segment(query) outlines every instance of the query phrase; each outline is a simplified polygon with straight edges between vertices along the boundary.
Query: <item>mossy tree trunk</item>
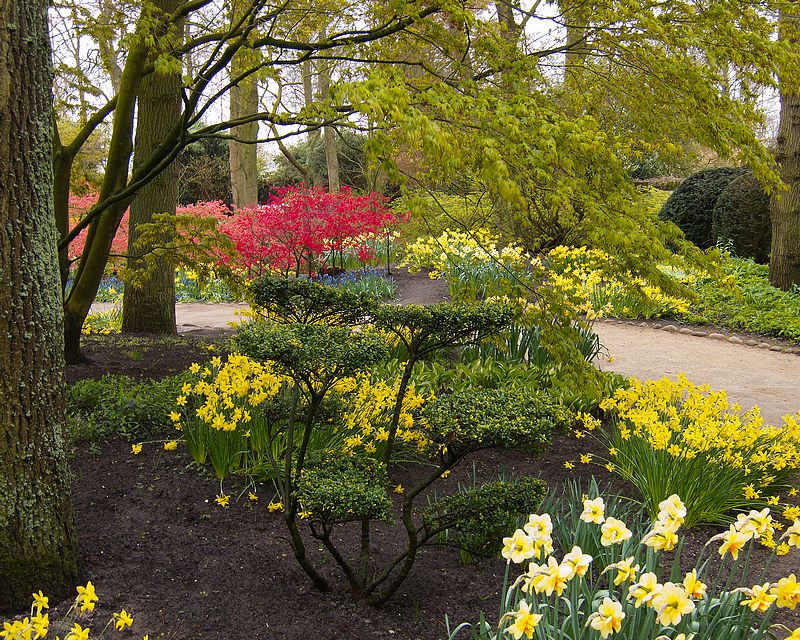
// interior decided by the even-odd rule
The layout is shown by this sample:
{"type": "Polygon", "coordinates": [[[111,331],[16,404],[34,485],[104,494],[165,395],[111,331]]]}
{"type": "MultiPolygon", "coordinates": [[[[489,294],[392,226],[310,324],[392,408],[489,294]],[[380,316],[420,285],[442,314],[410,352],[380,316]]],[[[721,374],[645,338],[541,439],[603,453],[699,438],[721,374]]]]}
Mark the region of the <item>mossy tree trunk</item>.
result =
{"type": "MultiPolygon", "coordinates": [[[[134,172],[150,159],[181,117],[181,78],[179,73],[157,73],[147,75],[142,79],[138,99],[137,123],[133,165],[134,172]]],[[[122,331],[167,334],[176,334],[174,269],[170,261],[157,257],[154,267],[149,267],[146,281],[140,286],[126,286],[123,297],[122,331]]],[[[130,207],[128,239],[128,265],[130,269],[144,268],[145,262],[137,257],[156,249],[159,242],[143,247],[136,247],[140,234],[139,225],[151,223],[155,214],[167,213],[175,216],[178,197],[178,166],[173,162],[138,192],[130,207]]],[[[156,0],[154,7],[158,13],[172,13],[179,4],[178,0],[156,0]]]]}
{"type": "MultiPolygon", "coordinates": [[[[769,279],[771,284],[784,290],[790,290],[794,284],[800,284],[800,93],[796,87],[791,88],[782,85],[780,120],[777,143],[776,159],[780,166],[781,179],[788,187],[788,191],[773,194],[770,206],[772,229],[771,254],[769,269],[769,279]]],[[[788,19],[781,19],[781,38],[789,39],[793,44],[798,44],[798,26],[788,19]]],[[[795,3],[800,9],[800,1],[795,3]]]]}
{"type": "Polygon", "coordinates": [[[73,513],[70,501],[67,457],[64,439],[64,365],[62,335],[63,322],[57,253],[57,233],[53,220],[52,153],[52,73],[46,0],[1,0],[0,5],[0,610],[20,610],[29,606],[31,593],[40,589],[59,600],[76,584],[79,576],[73,513]]]}

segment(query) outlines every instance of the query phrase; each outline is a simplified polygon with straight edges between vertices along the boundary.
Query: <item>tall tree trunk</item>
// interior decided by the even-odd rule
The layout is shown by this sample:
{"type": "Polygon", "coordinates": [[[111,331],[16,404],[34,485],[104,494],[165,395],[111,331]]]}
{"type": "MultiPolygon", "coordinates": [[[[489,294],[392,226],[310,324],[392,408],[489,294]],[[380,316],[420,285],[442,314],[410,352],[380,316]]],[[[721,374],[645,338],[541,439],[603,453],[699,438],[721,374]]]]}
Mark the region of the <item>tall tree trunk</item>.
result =
{"type": "Polygon", "coordinates": [[[73,513],[70,501],[68,465],[63,430],[65,425],[64,396],[65,392],[61,301],[52,198],[52,72],[48,31],[48,0],[1,0],[0,5],[0,610],[21,609],[29,606],[31,593],[40,589],[60,600],[77,582],[79,575],[73,513]]]}
{"type": "Polygon", "coordinates": [[[771,199],[772,238],[769,271],[769,279],[771,284],[784,290],[789,290],[796,284],[800,284],[800,94],[781,94],[781,109],[776,158],[780,165],[780,176],[789,188],[787,192],[775,192],[771,199]]]}
{"type": "MultiPolygon", "coordinates": [[[[257,157],[258,122],[252,122],[234,127],[231,132],[234,138],[230,142],[229,149],[233,203],[237,207],[248,207],[258,204],[257,157]]],[[[231,121],[258,113],[258,88],[255,75],[251,74],[230,89],[230,115],[231,121]]],[[[231,59],[230,72],[232,79],[253,68],[257,61],[257,51],[244,47],[231,59]]],[[[232,2],[232,19],[236,19],[245,7],[238,7],[236,2],[232,2]]]]}
{"type": "Polygon", "coordinates": [[[570,99],[576,101],[581,90],[582,80],[588,55],[588,48],[585,43],[589,24],[590,9],[588,0],[559,0],[559,8],[562,14],[564,23],[566,27],[566,44],[568,48],[565,54],[564,85],[570,99]]]}
{"type": "MultiPolygon", "coordinates": [[[[797,86],[789,86],[781,77],[781,108],[776,153],[776,160],[780,166],[780,177],[789,189],[785,192],[773,193],[770,205],[772,229],[771,252],[769,268],[769,281],[774,286],[787,291],[800,282],[800,97],[797,86]]],[[[800,42],[800,29],[794,16],[782,14],[779,19],[779,37],[795,46],[800,42]]],[[[792,3],[800,11],[800,1],[792,3]]]]}
{"type": "MultiPolygon", "coordinates": [[[[311,185],[316,186],[323,184],[325,182],[325,178],[318,169],[318,167],[314,160],[316,156],[315,150],[317,149],[320,142],[320,132],[318,129],[308,132],[308,141],[306,157],[306,164],[311,185]]],[[[302,63],[301,70],[303,89],[304,103],[306,107],[310,107],[314,101],[313,78],[313,66],[310,60],[306,60],[302,63]]]]}
{"type": "MultiPolygon", "coordinates": [[[[323,127],[323,137],[326,165],[328,189],[333,192],[338,192],[340,188],[340,172],[337,152],[336,133],[333,126],[327,125],[323,127]]],[[[327,101],[330,97],[330,86],[331,80],[330,67],[327,61],[321,61],[318,68],[318,87],[321,101],[327,101]]]]}
{"type": "MultiPolygon", "coordinates": [[[[181,118],[181,77],[179,73],[164,74],[153,73],[142,79],[139,93],[137,123],[133,165],[134,172],[149,160],[163,140],[181,118]]],[[[164,258],[157,258],[153,269],[149,269],[147,280],[140,286],[126,285],[123,298],[122,331],[167,334],[176,334],[174,267],[164,258]]],[[[136,247],[140,234],[139,225],[151,223],[155,214],[167,213],[175,216],[178,197],[178,167],[174,162],[138,192],[130,208],[128,238],[128,267],[132,269],[143,268],[146,262],[135,257],[164,243],[154,243],[144,247],[136,247]]],[[[153,4],[159,13],[175,11],[179,0],[158,0],[153,4]]]]}

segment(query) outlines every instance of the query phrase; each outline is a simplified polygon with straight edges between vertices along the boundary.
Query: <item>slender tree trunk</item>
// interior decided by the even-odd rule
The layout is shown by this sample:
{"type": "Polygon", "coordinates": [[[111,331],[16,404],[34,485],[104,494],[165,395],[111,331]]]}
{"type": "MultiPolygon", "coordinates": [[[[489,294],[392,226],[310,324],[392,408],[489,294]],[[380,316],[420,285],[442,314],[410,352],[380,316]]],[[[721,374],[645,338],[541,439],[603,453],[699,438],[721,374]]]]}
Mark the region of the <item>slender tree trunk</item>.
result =
{"type": "MultiPolygon", "coordinates": [[[[153,73],[142,79],[139,93],[136,138],[133,165],[134,171],[150,159],[161,143],[181,118],[181,78],[179,73],[167,74],[153,73]]],[[[142,286],[126,285],[123,297],[122,331],[167,334],[176,334],[174,269],[171,263],[159,257],[142,286]]],[[[130,208],[128,239],[128,267],[132,269],[143,268],[146,263],[135,256],[152,250],[161,243],[156,243],[143,247],[136,247],[140,234],[139,225],[151,223],[155,214],[167,213],[175,216],[178,197],[178,166],[174,162],[138,192],[130,208]]],[[[158,12],[173,12],[178,4],[178,0],[159,0],[153,4],[158,12]]]]}
{"type": "MultiPolygon", "coordinates": [[[[306,164],[311,185],[316,186],[323,184],[325,180],[314,161],[316,155],[315,151],[320,143],[320,130],[309,131],[308,138],[306,164]]],[[[302,64],[301,71],[303,86],[304,103],[307,108],[314,103],[313,77],[313,67],[310,60],[305,60],[302,64]]]]}
{"type": "Polygon", "coordinates": [[[0,0],[0,610],[28,608],[31,593],[41,589],[58,601],[77,583],[79,572],[73,513],[70,501],[68,465],[64,436],[64,364],[62,348],[62,313],[52,196],[52,77],[46,0],[0,0]]]}
{"type": "MultiPolygon", "coordinates": [[[[800,97],[796,87],[789,88],[782,83],[780,123],[778,133],[776,159],[780,166],[780,174],[783,181],[788,187],[788,191],[773,194],[770,206],[771,211],[772,233],[769,279],[772,285],[788,291],[796,284],[800,284],[800,97]]],[[[786,16],[781,16],[780,37],[788,40],[795,45],[800,41],[800,29],[795,20],[791,20],[786,16]]],[[[800,1],[793,4],[800,9],[800,1]]]]}
{"type": "MultiPolygon", "coordinates": [[[[336,133],[333,126],[327,125],[323,127],[323,139],[326,164],[328,189],[332,192],[338,192],[340,189],[340,170],[337,152],[336,133]]],[[[330,99],[330,88],[331,78],[329,65],[327,61],[323,61],[319,64],[318,81],[318,87],[321,100],[326,101],[330,99]]]]}
{"type": "MultiPolygon", "coordinates": [[[[257,157],[258,121],[233,127],[232,134],[236,138],[230,141],[229,148],[233,204],[237,207],[249,207],[258,204],[257,157]]],[[[251,74],[230,89],[230,116],[232,120],[253,115],[258,112],[258,88],[255,76],[251,74]]],[[[253,67],[257,60],[257,52],[243,47],[233,58],[230,65],[231,78],[235,78],[253,67]]],[[[242,9],[233,2],[232,17],[236,18],[242,9]]]]}
{"type": "MultiPolygon", "coordinates": [[[[64,305],[65,356],[68,364],[81,361],[80,341],[81,330],[101,281],[113,240],[127,205],[119,202],[105,210],[89,226],[83,252],[75,275],[75,279],[64,305]]],[[[107,200],[113,193],[123,190],[127,183],[129,164],[133,148],[133,118],[136,101],[147,55],[143,25],[140,33],[126,60],[114,113],[108,159],[98,201],[107,200]]]]}
{"type": "Polygon", "coordinates": [[[790,187],[788,191],[774,193],[771,200],[772,240],[769,273],[770,284],[785,290],[790,290],[794,284],[800,284],[800,94],[781,94],[781,111],[776,158],[780,165],[781,179],[790,187]]]}

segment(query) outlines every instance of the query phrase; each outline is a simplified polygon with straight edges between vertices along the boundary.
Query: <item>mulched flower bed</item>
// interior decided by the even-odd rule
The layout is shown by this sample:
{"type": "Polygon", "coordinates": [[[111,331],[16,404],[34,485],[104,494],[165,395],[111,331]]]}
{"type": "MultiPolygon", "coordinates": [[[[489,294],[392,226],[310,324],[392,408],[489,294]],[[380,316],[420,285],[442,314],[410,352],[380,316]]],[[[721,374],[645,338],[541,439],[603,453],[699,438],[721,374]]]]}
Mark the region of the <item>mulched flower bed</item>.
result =
{"type": "MultiPolygon", "coordinates": [[[[267,504],[273,496],[270,485],[257,486],[258,502],[249,502],[244,479],[226,480],[225,491],[239,499],[226,510],[213,502],[220,486],[207,470],[194,467],[185,449],[166,453],[159,442],[145,443],[141,455],[132,455],[129,442],[114,438],[97,447],[82,446],[75,452],[73,494],[85,578],[93,581],[101,600],[89,626],[98,632],[112,612],[124,608],[133,614],[135,622],[130,637],[218,640],[237,638],[276,639],[346,639],[395,638],[429,640],[446,638],[445,615],[453,626],[463,621],[475,622],[482,611],[492,620],[497,614],[504,562],[498,559],[463,565],[456,549],[439,547],[423,549],[411,574],[395,596],[380,609],[353,604],[342,581],[334,594],[317,593],[292,556],[281,515],[268,513],[267,504]]],[[[565,460],[577,461],[577,451],[601,453],[591,440],[558,436],[549,451],[536,459],[516,451],[489,450],[475,457],[475,466],[467,462],[443,481],[444,489],[494,479],[501,470],[506,476],[536,474],[555,487],[569,477],[586,479],[594,474],[602,486],[614,478],[600,466],[576,464],[575,470],[564,469],[565,460]]],[[[106,338],[90,343],[87,353],[94,363],[69,368],[68,378],[98,377],[109,365],[114,373],[156,378],[179,371],[209,353],[205,341],[185,340],[134,344],[106,338]]],[[[771,571],[774,578],[794,572],[800,575],[800,551],[777,560],[771,571]]],[[[410,487],[425,469],[412,465],[392,469],[391,482],[410,487]]],[[[401,543],[387,530],[374,541],[374,556],[392,555],[401,543]]],[[[685,563],[716,530],[690,531],[684,550],[685,563]]],[[[792,628],[800,624],[800,612],[780,611],[780,620],[792,628]]],[[[758,551],[756,563],[762,564],[766,554],[758,551]]],[[[616,480],[615,487],[625,492],[625,484],[616,480]]],[[[355,537],[355,532],[344,530],[341,535],[355,537]]],[[[338,575],[332,566],[327,575],[338,575]]]]}

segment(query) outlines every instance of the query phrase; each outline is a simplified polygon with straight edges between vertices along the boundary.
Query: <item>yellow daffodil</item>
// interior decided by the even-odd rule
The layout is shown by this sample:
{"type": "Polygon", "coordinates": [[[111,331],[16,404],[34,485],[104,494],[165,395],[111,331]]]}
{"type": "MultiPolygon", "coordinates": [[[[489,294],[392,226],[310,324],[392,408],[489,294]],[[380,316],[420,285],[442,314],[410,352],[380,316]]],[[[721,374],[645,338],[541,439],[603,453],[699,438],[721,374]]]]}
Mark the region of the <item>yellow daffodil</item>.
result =
{"type": "Polygon", "coordinates": [[[501,553],[502,557],[506,559],[508,563],[513,562],[517,565],[534,556],[534,541],[521,529],[517,529],[511,537],[505,537],[503,540],[504,545],[501,553]]]}
{"type": "Polygon", "coordinates": [[[222,493],[217,495],[215,499],[216,503],[224,508],[229,508],[230,496],[226,494],[222,493]]]}
{"type": "Polygon", "coordinates": [[[777,600],[778,596],[770,592],[770,583],[765,583],[762,585],[756,585],[747,591],[748,598],[742,601],[739,605],[749,607],[751,611],[763,613],[777,600]]]}
{"type": "Polygon", "coordinates": [[[99,599],[96,594],[95,589],[91,581],[88,581],[86,586],[78,586],[77,588],[78,596],[76,602],[81,606],[81,612],[89,611],[93,611],[96,603],[99,599]]]}
{"type": "Polygon", "coordinates": [[[621,544],[632,537],[632,533],[623,522],[613,517],[608,517],[601,526],[601,544],[604,546],[610,546],[616,544],[621,544]]]}
{"type": "Polygon", "coordinates": [[[270,501],[267,507],[268,511],[271,513],[283,511],[285,509],[281,501],[277,502],[270,501]]]}
{"type": "Polygon", "coordinates": [[[584,509],[580,517],[581,520],[588,523],[601,524],[605,521],[604,512],[605,506],[602,498],[600,497],[593,500],[585,499],[583,502],[584,509]]]}
{"type": "Polygon", "coordinates": [[[540,614],[532,613],[530,606],[524,599],[519,603],[519,610],[510,613],[513,619],[512,624],[507,627],[506,632],[514,637],[515,640],[519,640],[524,637],[530,639],[532,638],[536,627],[543,616],[540,614]]]}
{"type": "Polygon", "coordinates": [[[736,529],[735,525],[731,525],[729,530],[722,535],[723,543],[717,551],[723,559],[728,552],[735,561],[738,557],[738,554],[751,538],[751,536],[736,529]]]}
{"type": "Polygon", "coordinates": [[[683,583],[684,588],[689,597],[696,599],[700,599],[705,596],[707,589],[707,585],[698,579],[696,568],[685,575],[683,583]]]}
{"type": "Polygon", "coordinates": [[[652,599],[651,604],[654,610],[658,611],[658,619],[660,624],[674,626],[680,623],[682,616],[689,614],[695,610],[695,604],[689,597],[682,585],[676,585],[671,582],[666,582],[652,599]]]}
{"type": "Polygon", "coordinates": [[[137,443],[131,445],[131,453],[134,455],[138,455],[142,452],[143,446],[142,444],[137,443]]]}
{"type": "Polygon", "coordinates": [[[42,590],[38,591],[40,592],[32,594],[34,602],[34,606],[38,611],[49,608],[49,598],[43,594],[42,590]]]}
{"type": "Polygon", "coordinates": [[[166,451],[173,451],[177,450],[178,445],[177,441],[173,440],[172,441],[168,441],[163,444],[163,449],[166,451]]]}
{"type": "Polygon", "coordinates": [[[787,608],[794,610],[800,601],[800,584],[797,582],[795,574],[791,574],[788,576],[780,579],[772,588],[770,593],[777,597],[776,604],[778,608],[787,608]]]}
{"type": "Polygon", "coordinates": [[[657,595],[661,589],[661,585],[658,583],[658,579],[655,573],[649,572],[640,575],[638,581],[632,584],[629,588],[629,596],[635,600],[634,605],[636,609],[645,604],[649,604],[655,595],[657,595]]]}
{"type": "Polygon", "coordinates": [[[79,623],[75,623],[66,636],[64,640],[88,640],[89,636],[90,630],[89,628],[83,628],[79,623]]]}
{"type": "Polygon", "coordinates": [[[593,560],[591,555],[583,553],[581,547],[577,546],[573,546],[572,550],[564,556],[562,564],[569,566],[572,572],[570,579],[576,575],[579,576],[584,576],[593,560]]]}
{"type": "Polygon", "coordinates": [[[613,633],[620,632],[622,621],[625,617],[621,604],[605,596],[597,611],[590,616],[589,620],[592,628],[598,630],[602,638],[606,638],[613,633]]]}
{"type": "Polygon", "coordinates": [[[123,609],[118,613],[114,613],[113,616],[115,623],[115,628],[118,630],[122,630],[127,627],[130,627],[133,623],[133,618],[123,609]]]}

